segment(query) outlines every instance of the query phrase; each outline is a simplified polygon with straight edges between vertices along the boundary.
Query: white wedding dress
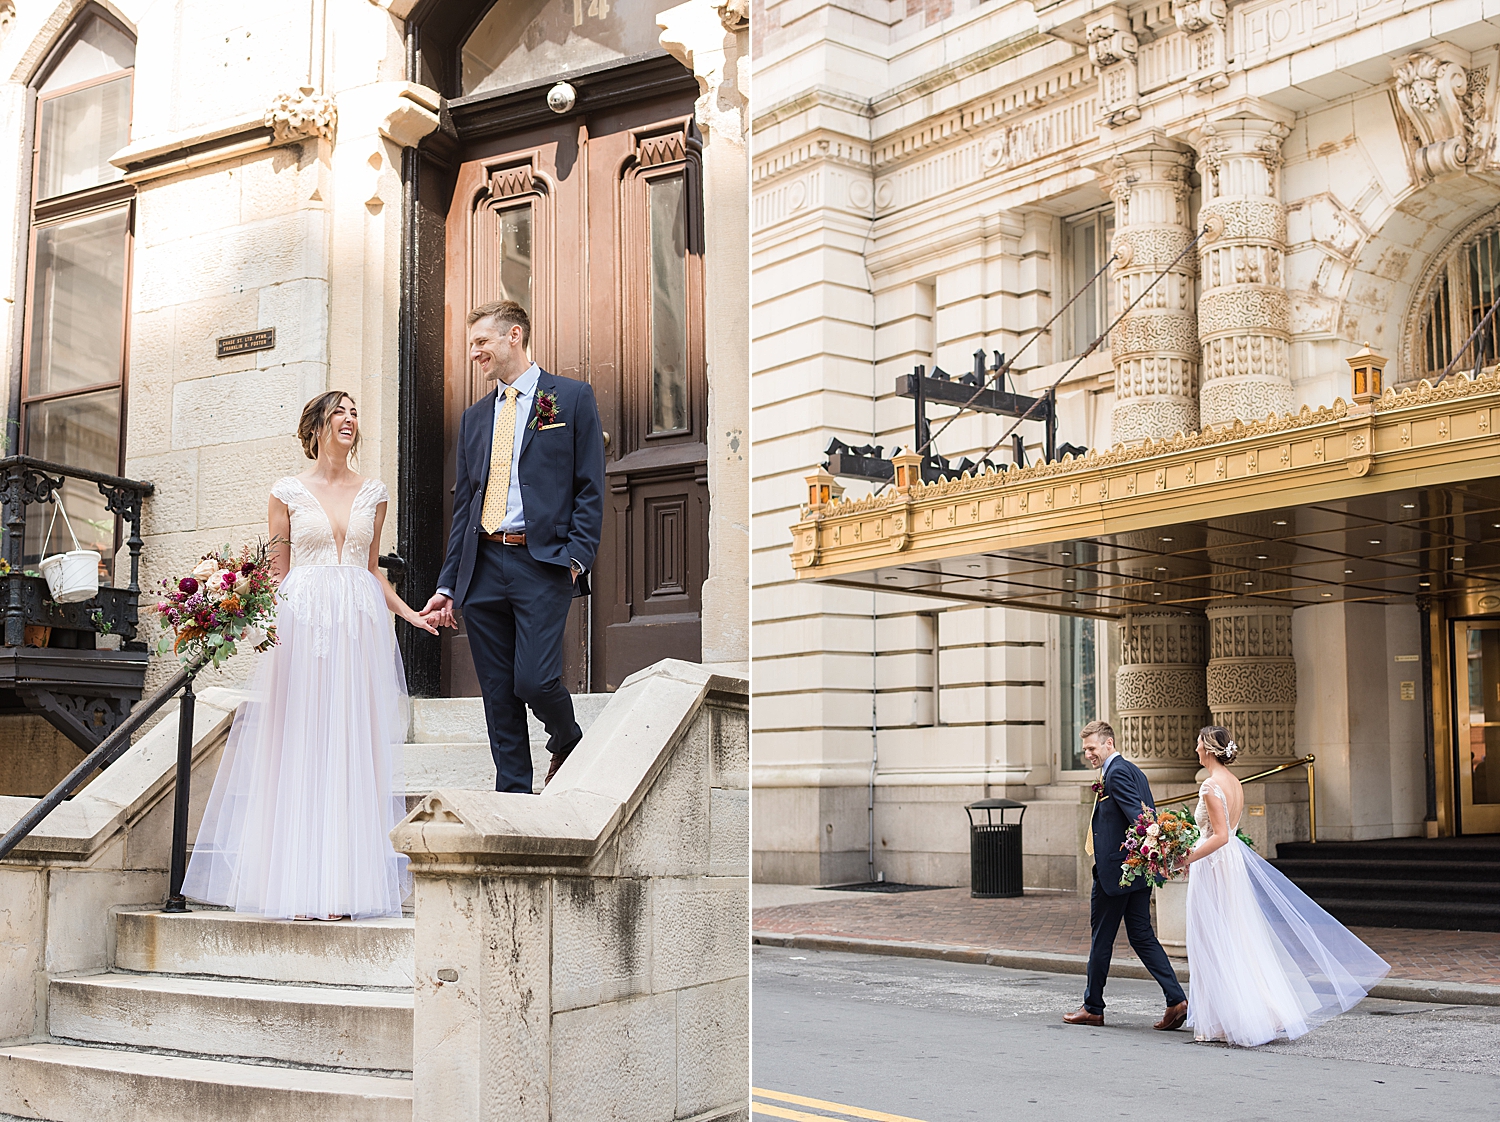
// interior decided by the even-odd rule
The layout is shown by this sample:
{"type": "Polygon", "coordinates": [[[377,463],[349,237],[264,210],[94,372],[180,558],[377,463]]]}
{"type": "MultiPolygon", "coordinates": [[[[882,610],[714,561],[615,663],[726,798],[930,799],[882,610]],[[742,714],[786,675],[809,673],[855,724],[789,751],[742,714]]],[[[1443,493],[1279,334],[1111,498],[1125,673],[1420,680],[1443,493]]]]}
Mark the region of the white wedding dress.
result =
{"type": "MultiPolygon", "coordinates": [[[[1188,1020],[1197,1038],[1254,1047],[1277,1038],[1294,1039],[1358,1003],[1391,967],[1252,849],[1232,836],[1228,843],[1189,866],[1186,911],[1186,940],[1191,977],[1188,1020]]],[[[1216,783],[1208,779],[1202,784],[1195,817],[1205,838],[1213,834],[1205,800],[1219,798],[1228,818],[1228,801],[1216,783]]]]}
{"type": "Polygon", "coordinates": [[[380,480],[366,479],[353,503],[341,552],[324,508],[300,480],[287,476],[271,489],[290,511],[290,569],[277,591],[277,644],[265,656],[254,677],[250,697],[237,712],[194,846],[183,889],[188,898],[273,917],[351,915],[358,917],[399,915],[410,886],[406,857],[395,852],[387,834],[405,814],[405,787],[400,765],[410,713],[404,671],[380,582],[367,568],[378,506],[390,497],[380,480]]]}

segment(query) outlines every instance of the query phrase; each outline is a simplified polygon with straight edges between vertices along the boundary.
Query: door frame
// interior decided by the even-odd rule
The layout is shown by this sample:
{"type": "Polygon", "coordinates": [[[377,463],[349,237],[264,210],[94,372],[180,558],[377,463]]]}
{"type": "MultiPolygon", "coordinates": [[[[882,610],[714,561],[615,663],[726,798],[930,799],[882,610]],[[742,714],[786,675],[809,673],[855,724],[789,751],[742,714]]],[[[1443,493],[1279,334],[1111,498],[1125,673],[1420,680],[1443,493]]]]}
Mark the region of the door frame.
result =
{"type": "MultiPolygon", "coordinates": [[[[495,94],[461,98],[459,53],[464,40],[494,0],[421,0],[407,21],[407,74],[445,96],[439,129],[402,154],[403,237],[398,366],[399,436],[397,549],[405,564],[401,592],[409,600],[425,601],[435,587],[446,547],[444,531],[444,401],[446,346],[452,316],[464,313],[446,306],[447,224],[463,148],[474,142],[554,122],[559,126],[608,108],[670,95],[699,94],[693,73],[664,52],[565,75],[577,94],[572,111],[559,115],[546,106],[546,94],[557,79],[495,94]]],[[[442,695],[442,648],[437,638],[398,620],[397,633],[412,696],[433,697],[442,695]]]]}
{"type": "Polygon", "coordinates": [[[1469,774],[1465,752],[1471,726],[1469,719],[1467,639],[1470,630],[1475,629],[1500,632],[1500,616],[1455,619],[1449,622],[1449,657],[1452,665],[1450,701],[1452,715],[1451,758],[1452,791],[1455,834],[1500,834],[1500,805],[1477,807],[1472,803],[1472,793],[1467,790],[1469,774]]]}

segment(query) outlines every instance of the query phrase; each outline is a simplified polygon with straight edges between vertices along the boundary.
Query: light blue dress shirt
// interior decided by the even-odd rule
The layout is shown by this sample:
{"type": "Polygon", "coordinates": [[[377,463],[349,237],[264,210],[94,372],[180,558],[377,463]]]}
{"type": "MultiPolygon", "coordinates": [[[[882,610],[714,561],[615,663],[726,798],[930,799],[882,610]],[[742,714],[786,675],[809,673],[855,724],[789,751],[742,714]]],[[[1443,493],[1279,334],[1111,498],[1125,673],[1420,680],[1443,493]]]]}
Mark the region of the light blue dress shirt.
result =
{"type": "MultiPolygon", "coordinates": [[[[533,401],[539,380],[540,368],[533,362],[512,385],[518,391],[515,403],[516,413],[516,426],[513,444],[511,468],[505,515],[500,528],[503,532],[518,533],[524,532],[526,527],[519,477],[519,464],[525,431],[531,417],[533,401]]],[[[500,410],[508,387],[502,381],[498,385],[492,429],[492,444],[494,428],[498,423],[500,410]]]]}

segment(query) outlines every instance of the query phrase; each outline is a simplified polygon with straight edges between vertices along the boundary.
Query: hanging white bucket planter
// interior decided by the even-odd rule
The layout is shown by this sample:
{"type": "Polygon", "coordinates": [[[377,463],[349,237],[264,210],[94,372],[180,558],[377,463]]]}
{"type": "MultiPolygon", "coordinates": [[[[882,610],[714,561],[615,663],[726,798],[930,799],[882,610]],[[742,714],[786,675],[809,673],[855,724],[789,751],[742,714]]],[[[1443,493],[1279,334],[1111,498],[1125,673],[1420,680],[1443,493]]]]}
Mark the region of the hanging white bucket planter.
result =
{"type": "Polygon", "coordinates": [[[52,600],[61,603],[73,603],[95,598],[99,589],[98,577],[101,555],[97,550],[81,549],[59,494],[42,548],[45,553],[58,512],[61,511],[70,536],[73,540],[74,550],[44,557],[40,563],[41,571],[48,584],[52,600]]]}

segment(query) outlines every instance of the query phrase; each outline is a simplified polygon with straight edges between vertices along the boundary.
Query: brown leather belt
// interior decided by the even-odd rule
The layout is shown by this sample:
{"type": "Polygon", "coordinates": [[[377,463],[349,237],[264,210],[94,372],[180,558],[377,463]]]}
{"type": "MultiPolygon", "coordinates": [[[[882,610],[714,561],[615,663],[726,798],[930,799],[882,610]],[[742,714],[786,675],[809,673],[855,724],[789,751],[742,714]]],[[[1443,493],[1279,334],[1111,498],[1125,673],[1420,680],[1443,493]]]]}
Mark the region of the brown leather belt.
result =
{"type": "Polygon", "coordinates": [[[486,533],[481,531],[480,536],[488,540],[507,545],[526,546],[526,537],[525,533],[508,532],[486,533]]]}

